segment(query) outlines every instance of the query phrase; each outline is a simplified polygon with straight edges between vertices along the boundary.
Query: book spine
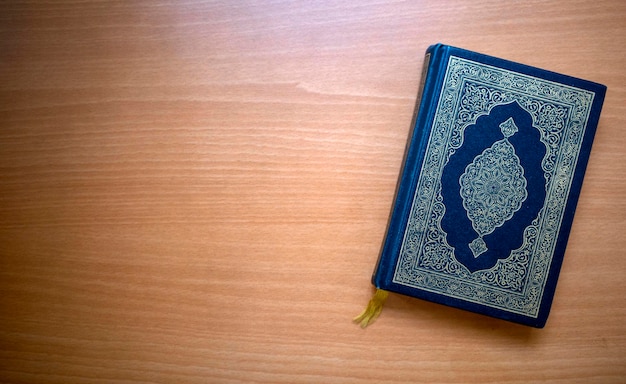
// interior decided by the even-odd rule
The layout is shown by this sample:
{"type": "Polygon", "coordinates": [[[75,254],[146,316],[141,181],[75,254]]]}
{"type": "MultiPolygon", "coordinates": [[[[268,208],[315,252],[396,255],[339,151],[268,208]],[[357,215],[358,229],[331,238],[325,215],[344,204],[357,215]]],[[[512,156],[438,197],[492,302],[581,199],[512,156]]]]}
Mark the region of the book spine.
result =
{"type": "Polygon", "coordinates": [[[392,270],[398,255],[399,242],[393,234],[403,226],[398,223],[407,220],[412,198],[409,194],[420,170],[415,166],[416,161],[425,150],[422,146],[427,140],[429,129],[424,129],[432,119],[436,103],[432,99],[439,96],[437,92],[440,74],[444,72],[440,70],[442,58],[447,47],[438,43],[428,48],[426,52],[413,115],[396,188],[383,242],[372,278],[372,283],[376,288],[385,289],[393,271],[392,270]]]}

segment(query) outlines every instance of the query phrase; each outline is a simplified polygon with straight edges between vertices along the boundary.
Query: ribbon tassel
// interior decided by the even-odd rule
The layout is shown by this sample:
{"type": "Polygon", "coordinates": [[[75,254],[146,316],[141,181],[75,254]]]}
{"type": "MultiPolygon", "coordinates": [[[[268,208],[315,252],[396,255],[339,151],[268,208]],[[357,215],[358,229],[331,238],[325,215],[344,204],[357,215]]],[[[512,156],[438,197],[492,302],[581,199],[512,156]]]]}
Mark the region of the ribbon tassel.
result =
{"type": "Polygon", "coordinates": [[[370,300],[365,310],[358,316],[353,319],[354,322],[359,324],[362,328],[366,328],[370,324],[379,316],[382,310],[384,304],[388,296],[389,292],[381,289],[377,288],[373,296],[370,300]]]}

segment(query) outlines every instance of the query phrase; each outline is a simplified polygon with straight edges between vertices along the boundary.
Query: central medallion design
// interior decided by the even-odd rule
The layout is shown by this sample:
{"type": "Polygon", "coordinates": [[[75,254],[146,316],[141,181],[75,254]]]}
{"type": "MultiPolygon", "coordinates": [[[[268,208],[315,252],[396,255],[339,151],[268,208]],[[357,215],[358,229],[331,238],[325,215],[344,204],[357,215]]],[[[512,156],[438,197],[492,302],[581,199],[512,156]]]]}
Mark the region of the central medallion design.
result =
{"type": "Polygon", "coordinates": [[[489,234],[509,220],[520,208],[528,195],[526,188],[527,184],[523,168],[512,144],[507,140],[519,130],[511,117],[499,126],[504,138],[496,142],[473,159],[459,179],[462,202],[466,212],[478,237],[471,242],[469,246],[475,258],[488,250],[487,246],[483,239],[485,235],[489,234]]]}

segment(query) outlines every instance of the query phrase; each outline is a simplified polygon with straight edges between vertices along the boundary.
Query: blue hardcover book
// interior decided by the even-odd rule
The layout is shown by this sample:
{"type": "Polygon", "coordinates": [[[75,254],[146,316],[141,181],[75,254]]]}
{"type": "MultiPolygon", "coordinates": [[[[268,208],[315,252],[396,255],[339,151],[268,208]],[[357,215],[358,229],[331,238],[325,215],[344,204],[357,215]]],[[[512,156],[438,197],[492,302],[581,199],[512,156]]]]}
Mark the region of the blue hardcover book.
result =
{"type": "MultiPolygon", "coordinates": [[[[606,89],[603,85],[445,45],[437,44],[427,50],[421,86],[386,235],[372,281],[380,297],[391,291],[539,328],[546,324],[606,89]]],[[[365,325],[375,313],[359,318],[365,325]]]]}

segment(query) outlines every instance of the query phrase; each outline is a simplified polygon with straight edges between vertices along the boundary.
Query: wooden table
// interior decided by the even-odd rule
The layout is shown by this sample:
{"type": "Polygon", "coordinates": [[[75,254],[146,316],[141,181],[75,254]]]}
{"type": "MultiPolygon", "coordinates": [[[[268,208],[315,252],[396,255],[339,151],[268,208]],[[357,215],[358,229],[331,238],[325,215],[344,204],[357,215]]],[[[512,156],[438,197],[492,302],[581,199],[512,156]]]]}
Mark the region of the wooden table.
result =
{"type": "Polygon", "coordinates": [[[2,2],[0,14],[0,381],[8,383],[571,383],[622,383],[626,381],[626,238],[626,2],[616,1],[503,2],[499,1],[279,2],[233,1],[2,2]],[[425,48],[438,41],[607,84],[608,91],[550,319],[545,329],[537,330],[393,294],[377,323],[364,330],[351,322],[373,293],[369,280],[382,239],[411,118],[425,48]]]}

